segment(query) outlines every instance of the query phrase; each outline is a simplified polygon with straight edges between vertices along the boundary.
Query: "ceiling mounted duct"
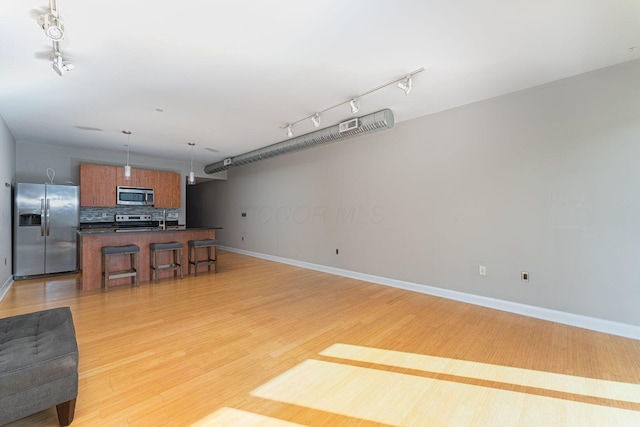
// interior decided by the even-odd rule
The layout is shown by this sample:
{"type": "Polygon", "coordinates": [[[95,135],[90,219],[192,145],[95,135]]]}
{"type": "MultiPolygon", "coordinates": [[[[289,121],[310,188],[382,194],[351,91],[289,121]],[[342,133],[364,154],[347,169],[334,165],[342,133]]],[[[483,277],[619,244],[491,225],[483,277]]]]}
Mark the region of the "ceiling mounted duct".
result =
{"type": "Polygon", "coordinates": [[[348,139],[353,137],[393,128],[394,124],[394,117],[391,110],[387,109],[358,118],[359,126],[347,131],[340,132],[340,126],[339,124],[284,141],[242,154],[233,158],[228,159],[207,165],[204,169],[204,173],[211,174],[225,170],[231,167],[239,166],[261,160],[310,148],[348,139]]]}

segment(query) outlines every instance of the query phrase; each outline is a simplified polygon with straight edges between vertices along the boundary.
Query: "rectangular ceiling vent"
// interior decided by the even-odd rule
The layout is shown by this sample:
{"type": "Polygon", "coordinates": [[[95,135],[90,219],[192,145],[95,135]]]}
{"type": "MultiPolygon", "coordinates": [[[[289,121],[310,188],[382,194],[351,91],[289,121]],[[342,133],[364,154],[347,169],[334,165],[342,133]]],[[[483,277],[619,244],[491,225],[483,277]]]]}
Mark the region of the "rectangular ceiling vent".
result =
{"type": "Polygon", "coordinates": [[[339,133],[341,133],[353,130],[358,128],[359,124],[359,118],[355,118],[348,121],[340,123],[339,126],[339,133]]]}

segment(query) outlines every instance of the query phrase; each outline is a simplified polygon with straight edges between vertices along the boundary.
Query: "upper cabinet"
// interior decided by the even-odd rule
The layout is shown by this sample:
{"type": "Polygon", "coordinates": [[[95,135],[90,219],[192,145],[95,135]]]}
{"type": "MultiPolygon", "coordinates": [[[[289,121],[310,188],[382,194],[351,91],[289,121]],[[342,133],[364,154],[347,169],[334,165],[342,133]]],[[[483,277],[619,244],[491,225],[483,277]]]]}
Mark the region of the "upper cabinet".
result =
{"type": "Polygon", "coordinates": [[[155,188],[158,171],[142,169],[131,168],[131,178],[124,178],[124,167],[116,167],[117,170],[116,175],[116,180],[117,186],[126,186],[146,188],[155,188]]]}
{"type": "Polygon", "coordinates": [[[173,172],[166,172],[156,171],[156,182],[154,187],[155,191],[155,207],[162,208],[179,208],[181,203],[181,197],[180,174],[173,172]]]}
{"type": "Polygon", "coordinates": [[[112,207],[116,206],[116,166],[109,166],[89,164],[80,164],[80,206],[112,207]]]}

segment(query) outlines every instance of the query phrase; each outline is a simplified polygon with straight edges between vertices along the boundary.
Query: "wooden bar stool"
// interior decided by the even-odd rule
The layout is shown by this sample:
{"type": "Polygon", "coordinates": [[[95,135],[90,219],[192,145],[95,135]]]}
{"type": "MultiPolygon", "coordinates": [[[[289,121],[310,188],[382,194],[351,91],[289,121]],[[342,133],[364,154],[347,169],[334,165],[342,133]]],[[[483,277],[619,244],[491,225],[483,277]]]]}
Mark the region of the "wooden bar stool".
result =
{"type": "Polygon", "coordinates": [[[126,277],[131,277],[132,282],[135,286],[139,285],[138,279],[139,263],[139,255],[140,249],[137,245],[114,246],[105,246],[101,248],[102,256],[102,285],[104,292],[108,292],[108,280],[126,277]],[[114,255],[130,255],[130,268],[125,270],[110,272],[110,258],[114,255]]]}
{"type": "Polygon", "coordinates": [[[217,273],[217,248],[218,240],[214,239],[209,239],[205,240],[188,240],[188,247],[189,251],[188,258],[188,274],[191,274],[191,265],[194,265],[195,275],[197,278],[198,270],[198,265],[203,264],[207,265],[209,271],[211,271],[211,265],[214,264],[214,273],[217,273]],[[198,248],[207,248],[207,258],[200,260],[198,258],[198,248]]]}
{"type": "Polygon", "coordinates": [[[161,243],[152,243],[149,245],[150,251],[150,275],[156,284],[158,281],[158,270],[165,269],[174,269],[174,277],[177,277],[177,273],[179,269],[181,280],[183,277],[183,271],[182,267],[183,263],[183,242],[175,242],[161,243]],[[158,263],[158,253],[164,251],[172,251],[173,261],[172,263],[160,265],[158,263]]]}

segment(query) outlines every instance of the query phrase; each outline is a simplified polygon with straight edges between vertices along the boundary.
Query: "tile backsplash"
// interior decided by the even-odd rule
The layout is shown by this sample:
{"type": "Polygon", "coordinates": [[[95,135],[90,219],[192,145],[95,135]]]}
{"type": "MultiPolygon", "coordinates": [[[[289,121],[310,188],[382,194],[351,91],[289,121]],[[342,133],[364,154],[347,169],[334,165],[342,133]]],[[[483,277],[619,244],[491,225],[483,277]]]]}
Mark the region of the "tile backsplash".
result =
{"type": "Polygon", "coordinates": [[[162,221],[163,211],[166,211],[167,220],[178,220],[179,214],[179,209],[164,209],[142,206],[123,206],[119,207],[80,207],[80,223],[103,222],[111,222],[115,220],[115,214],[143,215],[148,214],[152,215],[152,220],[157,221],[162,221]]]}

